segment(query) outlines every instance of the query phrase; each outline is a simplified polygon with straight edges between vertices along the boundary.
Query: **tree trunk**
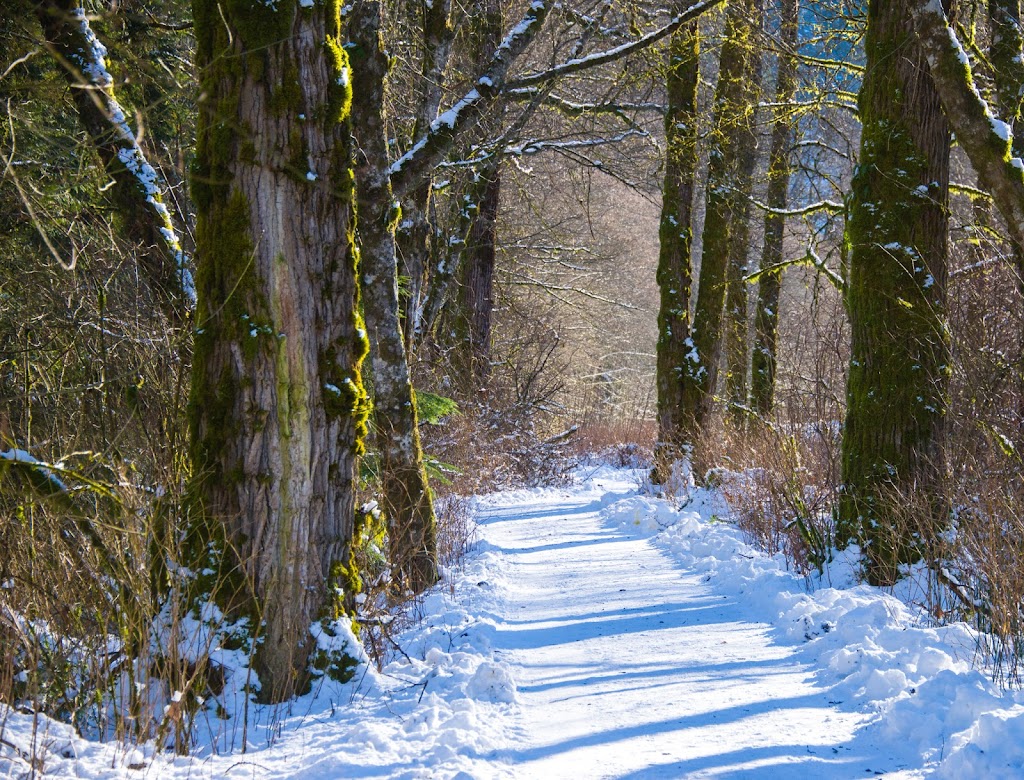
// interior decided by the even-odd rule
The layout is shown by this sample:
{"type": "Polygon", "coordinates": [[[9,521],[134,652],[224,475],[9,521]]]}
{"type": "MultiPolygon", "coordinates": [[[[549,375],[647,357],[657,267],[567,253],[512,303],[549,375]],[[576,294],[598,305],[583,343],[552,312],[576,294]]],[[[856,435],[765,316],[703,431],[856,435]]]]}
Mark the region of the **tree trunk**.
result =
{"type": "Polygon", "coordinates": [[[349,37],[354,45],[352,59],[354,91],[352,117],[357,144],[356,177],[360,218],[359,239],[363,284],[363,308],[371,344],[375,434],[381,460],[380,476],[383,493],[383,508],[388,521],[389,553],[393,579],[401,591],[422,592],[437,581],[436,520],[423,462],[416,410],[399,313],[398,276],[394,221],[399,217],[391,194],[388,149],[384,120],[384,93],[389,61],[380,36],[381,8],[380,0],[356,0],[349,21],[349,37]]]}
{"type": "Polygon", "coordinates": [[[950,355],[946,310],[948,203],[950,130],[905,4],[896,0],[871,0],[866,40],[867,68],[858,103],[863,125],[860,158],[853,184],[848,226],[850,269],[847,300],[851,324],[851,359],[847,390],[847,414],[842,447],[843,492],[838,513],[840,544],[858,538],[865,547],[867,574],[872,583],[892,583],[898,576],[898,565],[919,558],[918,530],[924,536],[937,532],[944,521],[938,494],[944,472],[943,447],[950,355]],[[911,495],[922,496],[933,510],[921,529],[906,528],[906,513],[895,504],[911,495]]]}
{"type": "MultiPolygon", "coordinates": [[[[993,71],[998,105],[998,116],[1010,126],[1012,133],[1012,154],[1016,157],[1024,157],[1024,32],[1022,28],[1020,0],[988,0],[991,35],[991,44],[989,53],[993,71]]],[[[1019,354],[1017,360],[1018,381],[1017,422],[1017,445],[1024,443],[1024,357],[1019,354]]],[[[1012,241],[1010,249],[1017,274],[1018,294],[1024,299],[1024,245],[1012,241]]],[[[1019,350],[1024,351],[1024,337],[1019,350]]]]}
{"type": "MultiPolygon", "coordinates": [[[[725,353],[726,361],[726,395],[729,405],[729,417],[734,424],[743,424],[748,391],[748,349],[750,337],[750,326],[748,314],[747,274],[750,239],[751,203],[754,170],[757,162],[758,141],[755,121],[761,86],[762,73],[760,49],[752,48],[745,54],[742,103],[745,113],[736,128],[736,168],[733,176],[732,189],[733,203],[730,216],[729,257],[727,276],[725,353]]],[[[752,23],[759,26],[764,11],[763,0],[756,0],[752,5],[752,23]]]]}
{"type": "MultiPolygon", "coordinates": [[[[432,184],[429,176],[402,199],[402,218],[396,235],[402,275],[408,279],[408,287],[404,303],[404,329],[407,348],[414,351],[419,332],[424,302],[424,290],[431,252],[430,242],[431,230],[429,218],[432,184]]],[[[451,0],[416,0],[409,4],[417,6],[423,20],[421,25],[423,49],[418,97],[414,127],[413,138],[423,137],[438,114],[444,90],[445,77],[455,32],[451,23],[451,0]]]]}
{"type": "Polygon", "coordinates": [[[147,160],[114,93],[113,80],[106,67],[106,50],[93,33],[80,0],[46,0],[36,5],[36,14],[42,26],[47,47],[59,62],[67,80],[80,120],[112,181],[109,191],[127,237],[140,247],[136,257],[144,276],[170,322],[179,327],[187,321],[195,296],[194,283],[167,207],[164,203],[161,178],[147,160]]]}
{"type": "MultiPolygon", "coordinates": [[[[455,333],[458,341],[455,346],[454,365],[457,370],[464,370],[477,386],[489,375],[492,313],[494,305],[493,285],[497,242],[497,220],[500,201],[500,160],[497,156],[484,163],[477,172],[472,192],[477,198],[471,211],[472,221],[462,253],[462,264],[455,316],[455,333]]],[[[471,18],[475,43],[473,58],[488,62],[494,55],[502,41],[503,19],[501,0],[486,0],[476,5],[471,18]]],[[[488,134],[501,132],[501,112],[482,123],[488,134]]]]}
{"type": "Polygon", "coordinates": [[[781,0],[781,48],[778,58],[776,93],[776,116],[772,129],[767,204],[770,210],[765,216],[764,241],[758,290],[751,372],[751,406],[754,413],[763,419],[773,412],[777,358],[777,333],[782,274],[781,270],[769,270],[783,262],[785,217],[781,212],[787,208],[790,176],[789,153],[795,134],[795,122],[786,106],[794,100],[796,89],[796,58],[799,24],[799,0],[781,0]]]}
{"type": "Polygon", "coordinates": [[[489,373],[492,316],[494,305],[493,283],[497,249],[497,220],[500,201],[500,172],[496,164],[487,166],[479,173],[481,194],[463,254],[463,269],[458,307],[465,320],[463,327],[463,347],[476,382],[484,381],[489,373]]]}
{"type": "Polygon", "coordinates": [[[282,700],[304,689],[311,649],[310,624],[328,612],[335,592],[351,599],[360,582],[351,556],[355,529],[353,480],[368,410],[359,368],[368,346],[358,314],[349,118],[351,86],[336,6],[279,0],[274,6],[193,0],[201,94],[193,193],[197,207],[198,307],[191,405],[195,492],[199,510],[223,525],[227,548],[252,587],[264,627],[255,662],[265,700],[282,700]]]}
{"type": "MultiPolygon", "coordinates": [[[[907,0],[907,11],[912,17],[918,40],[929,66],[929,71],[951,127],[957,138],[1006,222],[1009,240],[1019,247],[1024,247],[1024,166],[1013,154],[1011,133],[992,114],[974,86],[969,61],[943,11],[933,0],[907,0]]],[[[1024,277],[1024,267],[1017,270],[1024,277]]]]}
{"type": "Polygon", "coordinates": [[[666,159],[661,218],[659,231],[660,247],[657,280],[660,292],[659,333],[657,348],[657,381],[659,426],[658,465],[667,469],[676,458],[687,455],[680,437],[682,432],[693,429],[686,416],[693,413],[684,403],[682,373],[692,347],[690,327],[692,213],[694,185],[697,163],[697,118],[696,113],[700,44],[697,22],[673,34],[669,47],[667,67],[666,159]]]}
{"type": "MultiPolygon", "coordinates": [[[[701,266],[690,348],[683,364],[682,404],[688,411],[686,421],[689,427],[682,432],[681,441],[688,445],[695,443],[712,414],[723,341],[723,316],[726,293],[726,280],[730,249],[730,226],[736,199],[731,188],[741,146],[740,137],[750,131],[753,107],[746,104],[747,90],[744,81],[747,71],[746,58],[751,55],[751,33],[759,18],[756,14],[759,0],[745,0],[728,4],[714,108],[716,126],[710,140],[711,145],[701,266]]],[[[698,470],[706,464],[697,463],[698,470]]]]}

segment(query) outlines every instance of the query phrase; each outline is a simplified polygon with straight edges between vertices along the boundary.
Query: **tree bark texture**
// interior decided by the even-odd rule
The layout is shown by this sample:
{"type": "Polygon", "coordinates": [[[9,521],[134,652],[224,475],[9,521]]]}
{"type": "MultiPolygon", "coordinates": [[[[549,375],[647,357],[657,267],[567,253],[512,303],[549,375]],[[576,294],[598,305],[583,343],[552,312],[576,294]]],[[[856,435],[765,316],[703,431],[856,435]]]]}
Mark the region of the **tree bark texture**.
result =
{"type": "Polygon", "coordinates": [[[371,345],[375,437],[379,451],[383,506],[388,525],[389,555],[394,583],[403,591],[422,592],[437,581],[436,520],[423,462],[416,410],[399,313],[398,273],[394,222],[401,217],[392,197],[384,109],[385,82],[389,60],[380,35],[381,7],[379,0],[357,0],[350,15],[349,34],[353,47],[352,61],[354,90],[352,117],[358,147],[355,168],[360,218],[359,235],[364,313],[371,345]]]}
{"type": "Polygon", "coordinates": [[[353,480],[369,410],[359,371],[368,343],[359,317],[349,119],[352,88],[336,5],[279,0],[274,6],[193,0],[201,93],[193,192],[197,208],[198,308],[191,404],[195,496],[201,512],[223,525],[226,548],[253,589],[264,628],[255,661],[265,700],[283,700],[304,688],[312,642],[309,624],[330,612],[331,600],[338,592],[350,599],[360,585],[351,550],[361,531],[355,524],[353,480]]]}
{"type": "Polygon", "coordinates": [[[717,384],[723,343],[723,319],[730,248],[730,227],[736,204],[736,197],[732,185],[742,147],[741,136],[750,131],[747,125],[751,118],[752,106],[746,105],[747,91],[744,81],[747,73],[746,58],[752,54],[751,35],[760,18],[756,16],[757,0],[744,0],[728,4],[714,105],[715,127],[710,139],[710,158],[700,275],[689,350],[683,365],[682,405],[688,410],[686,421],[690,427],[682,432],[681,441],[692,446],[713,413],[713,399],[717,384]]]}
{"type": "Polygon", "coordinates": [[[139,247],[136,257],[143,274],[169,320],[176,326],[182,326],[189,318],[195,294],[194,284],[169,212],[162,196],[163,184],[154,168],[150,165],[129,124],[124,110],[115,97],[113,80],[106,67],[106,50],[93,33],[80,0],[45,0],[35,6],[48,48],[62,66],[80,120],[112,181],[109,191],[127,237],[139,247]]]}
{"type": "MultiPolygon", "coordinates": [[[[941,8],[932,0],[908,0],[906,7],[913,20],[919,43],[927,60],[934,84],[957,141],[964,149],[984,186],[992,195],[996,206],[1005,220],[1009,239],[1017,246],[1024,247],[1024,164],[1013,154],[1011,129],[994,117],[974,85],[969,61],[941,8]]],[[[1017,270],[1024,276],[1024,269],[1017,270]]]]}
{"type": "MultiPolygon", "coordinates": [[[[905,4],[896,0],[871,0],[866,40],[867,68],[859,99],[863,127],[859,165],[855,174],[849,208],[848,236],[850,263],[847,302],[851,324],[851,359],[847,390],[847,414],[842,445],[843,490],[838,513],[840,544],[856,538],[864,545],[869,581],[890,584],[898,575],[898,565],[919,558],[918,529],[907,528],[896,501],[911,494],[934,500],[944,473],[943,446],[950,358],[950,348],[946,312],[948,205],[950,130],[905,4]]],[[[919,533],[934,532],[942,521],[942,507],[935,498],[929,524],[919,533]]]]}
{"type": "Polygon", "coordinates": [[[691,249],[694,184],[698,160],[697,149],[698,124],[696,115],[699,68],[700,40],[697,24],[693,23],[675,33],[670,42],[667,61],[666,157],[662,207],[659,234],[660,245],[657,277],[660,293],[656,374],[659,430],[658,461],[664,467],[685,454],[681,434],[693,428],[687,417],[694,411],[684,401],[682,374],[692,347],[690,328],[690,310],[692,279],[691,249]]]}
{"type": "Polygon", "coordinates": [[[751,198],[753,185],[753,176],[758,157],[758,141],[756,125],[756,110],[761,90],[762,70],[760,50],[754,47],[753,33],[759,29],[764,10],[763,0],[756,0],[752,5],[752,22],[755,26],[748,43],[752,48],[746,53],[744,65],[742,105],[744,113],[738,119],[736,134],[736,166],[733,176],[732,188],[733,203],[730,215],[729,240],[729,261],[727,275],[725,352],[726,362],[726,395],[729,405],[729,417],[735,424],[744,421],[748,390],[748,352],[750,337],[750,324],[748,314],[747,274],[750,245],[751,198]]]}
{"type": "Polygon", "coordinates": [[[780,35],[782,46],[778,55],[776,93],[776,114],[773,124],[766,200],[770,210],[765,216],[764,239],[755,318],[751,371],[751,406],[754,413],[763,418],[771,414],[773,410],[777,361],[777,338],[782,270],[769,270],[783,262],[785,217],[781,212],[787,208],[790,177],[789,152],[795,138],[795,121],[786,106],[793,101],[796,93],[796,55],[798,44],[799,0],[781,0],[781,26],[780,35]]]}

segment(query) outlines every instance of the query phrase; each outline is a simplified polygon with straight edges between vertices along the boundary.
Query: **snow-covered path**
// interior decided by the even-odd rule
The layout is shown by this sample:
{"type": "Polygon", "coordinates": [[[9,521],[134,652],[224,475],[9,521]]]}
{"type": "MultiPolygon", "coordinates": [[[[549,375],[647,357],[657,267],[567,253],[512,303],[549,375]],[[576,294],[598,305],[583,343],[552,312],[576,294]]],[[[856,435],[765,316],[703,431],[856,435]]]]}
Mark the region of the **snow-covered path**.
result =
{"type": "MultiPolygon", "coordinates": [[[[773,642],[768,625],[750,621],[743,604],[731,597],[716,595],[698,574],[685,572],[649,540],[611,529],[598,513],[604,503],[591,495],[567,492],[563,503],[516,504],[491,508],[480,518],[482,538],[506,559],[507,597],[493,642],[497,656],[512,666],[522,706],[514,747],[506,757],[522,778],[672,778],[687,777],[812,778],[866,777],[880,770],[878,753],[861,754],[848,744],[865,715],[837,709],[812,678],[813,670],[793,658],[794,648],[773,642]]],[[[602,486],[626,494],[629,484],[602,486]]]]}
{"type": "Polygon", "coordinates": [[[912,591],[900,599],[855,581],[855,554],[837,554],[809,593],[781,556],[769,557],[749,546],[738,529],[717,519],[728,511],[714,490],[696,491],[685,508],[637,493],[634,473],[598,465],[567,487],[508,491],[474,499],[481,540],[474,551],[417,605],[422,619],[394,633],[392,656],[380,671],[367,661],[344,619],[333,627],[340,646],[364,659],[355,678],[343,684],[324,679],[314,693],[275,708],[249,702],[244,653],[217,648],[212,653],[228,671],[228,685],[196,713],[196,750],[187,757],[159,751],[152,740],[136,747],[85,740],[63,724],[0,706],[0,779],[29,777],[31,755],[59,780],[211,780],[259,777],[263,780],[555,780],[727,778],[731,780],[838,780],[883,775],[890,780],[1024,779],[1024,694],[1001,690],[972,665],[980,637],[963,623],[932,627],[910,606],[912,591]]]}

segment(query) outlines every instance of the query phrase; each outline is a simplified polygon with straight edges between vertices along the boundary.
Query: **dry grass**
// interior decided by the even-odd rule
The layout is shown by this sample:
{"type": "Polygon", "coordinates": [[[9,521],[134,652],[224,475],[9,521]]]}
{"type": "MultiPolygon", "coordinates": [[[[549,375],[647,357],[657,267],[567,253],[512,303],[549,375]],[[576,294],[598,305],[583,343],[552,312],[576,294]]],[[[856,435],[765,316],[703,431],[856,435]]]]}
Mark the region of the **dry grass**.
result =
{"type": "Polygon", "coordinates": [[[737,524],[755,545],[770,554],[782,553],[790,566],[802,574],[822,569],[828,559],[833,537],[832,509],[834,505],[838,466],[834,438],[837,434],[827,425],[803,426],[787,433],[776,427],[759,425],[748,432],[734,433],[726,440],[728,469],[713,472],[735,516],[737,524]]]}

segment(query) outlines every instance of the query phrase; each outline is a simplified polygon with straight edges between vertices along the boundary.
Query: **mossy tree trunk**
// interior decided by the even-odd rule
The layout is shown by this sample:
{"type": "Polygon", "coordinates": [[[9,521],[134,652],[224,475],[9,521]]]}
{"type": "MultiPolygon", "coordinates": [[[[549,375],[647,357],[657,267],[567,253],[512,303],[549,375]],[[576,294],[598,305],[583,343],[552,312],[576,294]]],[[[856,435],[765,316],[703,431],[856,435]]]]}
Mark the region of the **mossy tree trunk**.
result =
{"type": "Polygon", "coordinates": [[[943,449],[950,353],[946,308],[948,203],[950,131],[905,3],[895,0],[871,0],[866,39],[867,68],[858,103],[863,125],[860,157],[849,204],[848,236],[850,259],[847,302],[851,324],[851,359],[847,390],[847,414],[842,445],[843,492],[838,510],[840,544],[855,538],[863,543],[868,580],[874,583],[892,583],[898,576],[898,565],[918,559],[922,538],[942,528],[944,511],[938,496],[945,469],[943,449]],[[910,528],[896,501],[913,493],[931,507],[931,517],[919,518],[919,529],[910,528]]]}
{"type": "Polygon", "coordinates": [[[171,323],[180,327],[188,321],[195,293],[191,273],[163,197],[163,182],[149,162],[129,123],[125,111],[116,99],[113,82],[105,63],[106,50],[92,31],[81,0],[45,0],[35,4],[35,13],[41,24],[47,47],[62,67],[80,120],[111,179],[109,196],[113,202],[126,237],[139,247],[135,256],[143,275],[171,323]]]}
{"type": "Polygon", "coordinates": [[[660,294],[656,374],[659,430],[658,461],[664,466],[687,454],[680,436],[691,427],[686,418],[693,412],[684,402],[682,375],[691,348],[690,313],[692,278],[691,250],[694,185],[698,159],[697,152],[698,125],[696,111],[699,68],[700,40],[697,24],[693,23],[674,34],[669,45],[666,76],[667,110],[665,119],[666,139],[666,156],[659,238],[660,244],[657,278],[660,294]]]}
{"type": "Polygon", "coordinates": [[[731,247],[730,227],[736,204],[736,196],[733,187],[743,136],[751,131],[752,107],[746,104],[748,90],[745,81],[748,72],[747,57],[754,55],[751,38],[755,23],[759,25],[758,0],[743,0],[728,4],[714,105],[714,130],[710,139],[710,155],[701,266],[692,331],[682,373],[681,404],[687,411],[680,441],[688,445],[695,443],[714,410],[713,401],[718,379],[723,340],[723,318],[726,294],[727,272],[731,247]]]}
{"type": "MultiPolygon", "coordinates": [[[[728,416],[735,426],[745,422],[749,381],[748,381],[750,329],[747,288],[748,260],[750,245],[751,199],[754,173],[758,157],[758,141],[755,114],[760,95],[762,75],[761,55],[751,35],[750,46],[744,57],[743,92],[740,105],[743,113],[737,117],[737,125],[733,131],[736,135],[736,164],[732,184],[733,203],[730,212],[728,269],[727,274],[725,354],[726,362],[726,395],[730,412],[728,416]]],[[[757,0],[751,4],[752,22],[758,30],[764,11],[763,0],[757,0]]]]}
{"type": "Polygon", "coordinates": [[[352,117],[357,145],[356,168],[364,313],[371,343],[375,438],[379,452],[383,507],[388,522],[389,558],[396,587],[419,594],[437,581],[436,521],[423,462],[416,411],[399,312],[395,221],[401,217],[392,197],[384,109],[388,56],[381,39],[381,3],[377,0],[355,0],[349,22],[354,88],[352,117]]]}
{"type": "Polygon", "coordinates": [[[1011,133],[995,119],[974,85],[970,64],[942,8],[932,0],[906,0],[907,11],[913,20],[917,38],[929,66],[931,77],[958,143],[967,154],[984,188],[989,191],[1006,225],[1008,239],[1017,246],[1024,246],[1024,168],[1014,156],[1011,133]]]}
{"type": "Polygon", "coordinates": [[[787,105],[793,102],[796,91],[796,53],[798,44],[799,0],[781,0],[781,46],[777,61],[776,104],[769,162],[767,201],[769,209],[764,221],[764,240],[758,285],[751,370],[751,409],[760,417],[765,418],[773,412],[777,358],[777,336],[782,274],[781,270],[771,270],[783,262],[785,218],[783,213],[787,207],[790,176],[789,154],[795,135],[795,121],[787,105]]]}
{"type": "MultiPolygon", "coordinates": [[[[407,290],[404,296],[404,329],[407,348],[412,353],[422,332],[422,316],[427,278],[431,254],[431,226],[429,217],[431,201],[432,177],[425,177],[401,200],[402,218],[396,233],[401,274],[407,278],[407,290]]],[[[419,15],[422,34],[422,55],[413,136],[414,140],[425,136],[438,114],[444,92],[445,77],[452,48],[454,30],[451,21],[451,0],[413,0],[408,4],[410,11],[419,15]]]]}
{"type": "Polygon", "coordinates": [[[190,411],[197,509],[223,527],[227,551],[252,586],[264,637],[255,658],[264,700],[283,700],[306,687],[311,649],[310,623],[328,613],[338,591],[350,599],[359,579],[351,558],[355,525],[353,482],[368,410],[359,368],[368,346],[359,317],[349,119],[351,87],[337,4],[279,0],[273,5],[193,0],[201,94],[193,193],[197,208],[198,312],[190,411]]]}

